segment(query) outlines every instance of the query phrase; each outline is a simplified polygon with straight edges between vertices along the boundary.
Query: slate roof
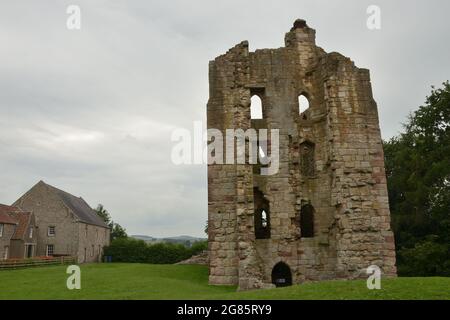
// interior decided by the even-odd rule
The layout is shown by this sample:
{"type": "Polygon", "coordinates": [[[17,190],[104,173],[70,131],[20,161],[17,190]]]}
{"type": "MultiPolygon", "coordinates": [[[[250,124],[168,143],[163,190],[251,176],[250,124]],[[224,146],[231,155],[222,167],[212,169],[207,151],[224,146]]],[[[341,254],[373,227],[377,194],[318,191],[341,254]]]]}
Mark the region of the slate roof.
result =
{"type": "Polygon", "coordinates": [[[75,196],[69,193],[47,184],[50,190],[54,191],[63,202],[73,213],[79,221],[89,224],[99,226],[106,228],[109,228],[101,217],[87,204],[83,198],[75,196]]]}

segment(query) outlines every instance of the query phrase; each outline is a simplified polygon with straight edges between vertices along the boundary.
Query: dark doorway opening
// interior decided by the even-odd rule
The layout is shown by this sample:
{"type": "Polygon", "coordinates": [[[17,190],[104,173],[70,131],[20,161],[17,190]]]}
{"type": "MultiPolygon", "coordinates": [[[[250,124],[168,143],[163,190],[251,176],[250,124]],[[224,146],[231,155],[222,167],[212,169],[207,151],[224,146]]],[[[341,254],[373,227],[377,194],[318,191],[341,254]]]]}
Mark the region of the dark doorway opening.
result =
{"type": "Polygon", "coordinates": [[[29,258],[33,257],[33,246],[31,245],[26,245],[26,257],[29,258]]]}
{"type": "Polygon", "coordinates": [[[283,287],[292,285],[292,276],[291,271],[288,265],[282,262],[278,262],[274,267],[272,271],[272,283],[276,285],[276,287],[283,287]]]}
{"type": "Polygon", "coordinates": [[[312,205],[308,204],[307,204],[303,206],[302,206],[300,214],[300,227],[301,237],[304,238],[309,238],[314,237],[314,209],[312,205]]]}

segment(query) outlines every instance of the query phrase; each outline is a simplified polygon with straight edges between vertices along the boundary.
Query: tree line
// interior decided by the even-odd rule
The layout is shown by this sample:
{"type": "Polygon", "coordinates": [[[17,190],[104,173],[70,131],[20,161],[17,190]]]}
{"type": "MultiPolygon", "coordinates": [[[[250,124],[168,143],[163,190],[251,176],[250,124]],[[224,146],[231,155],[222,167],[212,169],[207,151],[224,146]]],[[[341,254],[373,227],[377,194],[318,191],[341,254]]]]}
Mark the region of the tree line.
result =
{"type": "Polygon", "coordinates": [[[396,245],[398,274],[402,276],[450,276],[450,85],[448,81],[443,83],[442,87],[437,89],[433,87],[430,96],[426,97],[425,103],[409,116],[402,133],[384,142],[385,161],[391,216],[396,245]]]}
{"type": "Polygon", "coordinates": [[[104,256],[111,256],[113,262],[147,263],[158,264],[173,264],[189,258],[207,249],[207,241],[202,241],[196,242],[189,248],[181,244],[165,243],[148,244],[144,241],[128,237],[125,229],[119,224],[113,221],[109,213],[100,203],[95,210],[97,213],[111,229],[110,238],[110,245],[104,248],[104,256]]]}

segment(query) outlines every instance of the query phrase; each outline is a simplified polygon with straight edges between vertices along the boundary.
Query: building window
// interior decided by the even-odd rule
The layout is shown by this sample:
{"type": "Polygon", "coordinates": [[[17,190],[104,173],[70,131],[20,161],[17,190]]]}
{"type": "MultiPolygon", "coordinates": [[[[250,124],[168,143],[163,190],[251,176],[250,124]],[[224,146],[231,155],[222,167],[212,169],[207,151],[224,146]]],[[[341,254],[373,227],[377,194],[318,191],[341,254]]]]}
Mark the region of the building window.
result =
{"type": "Polygon", "coordinates": [[[302,206],[300,214],[300,227],[301,237],[304,238],[314,237],[314,209],[312,205],[308,204],[302,206]]]}
{"type": "Polygon", "coordinates": [[[267,213],[263,210],[262,209],[261,216],[261,224],[263,228],[267,228],[268,224],[268,217],[267,213]]]}
{"type": "Polygon", "coordinates": [[[93,244],[92,247],[91,256],[94,256],[95,252],[94,253],[95,248],[93,244]]]}
{"type": "Polygon", "coordinates": [[[257,95],[253,95],[251,98],[251,103],[250,107],[251,119],[263,119],[262,103],[261,98],[257,95]]]}
{"type": "Polygon", "coordinates": [[[306,111],[309,107],[309,101],[305,95],[304,94],[300,94],[298,98],[299,108],[299,113],[301,114],[306,111]]]}
{"type": "Polygon", "coordinates": [[[46,256],[53,256],[54,252],[54,245],[50,244],[51,245],[47,245],[46,250],[46,256]]]}
{"type": "Polygon", "coordinates": [[[33,227],[30,227],[29,236],[29,238],[33,238],[33,227]]]}
{"type": "Polygon", "coordinates": [[[269,200],[265,199],[264,195],[258,188],[254,188],[254,221],[255,239],[267,239],[271,237],[270,230],[270,221],[269,200]]]}
{"type": "Polygon", "coordinates": [[[49,226],[48,229],[48,236],[55,236],[55,226],[49,226]]]}
{"type": "Polygon", "coordinates": [[[88,235],[88,225],[85,225],[85,237],[89,236],[88,235]]]}
{"type": "Polygon", "coordinates": [[[4,254],[3,259],[6,260],[9,258],[9,246],[5,246],[4,249],[4,254]]]}
{"type": "Polygon", "coordinates": [[[3,235],[4,224],[0,224],[0,237],[4,236],[3,235]]]}

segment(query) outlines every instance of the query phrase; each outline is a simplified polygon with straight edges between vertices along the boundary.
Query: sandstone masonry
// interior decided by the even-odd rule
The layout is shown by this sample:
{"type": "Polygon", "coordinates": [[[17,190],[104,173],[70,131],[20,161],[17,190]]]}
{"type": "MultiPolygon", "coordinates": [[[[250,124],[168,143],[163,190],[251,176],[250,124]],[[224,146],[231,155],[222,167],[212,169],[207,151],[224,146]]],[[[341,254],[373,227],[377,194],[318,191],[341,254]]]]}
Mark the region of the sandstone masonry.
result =
{"type": "Polygon", "coordinates": [[[358,69],[350,59],[338,53],[327,53],[315,44],[315,30],[308,27],[304,20],[297,20],[285,37],[285,47],[249,52],[248,43],[244,41],[209,63],[210,96],[207,108],[208,127],[221,130],[257,128],[280,129],[280,166],[277,175],[263,176],[250,164],[212,164],[208,165],[210,284],[237,284],[241,290],[299,283],[309,280],[342,279],[366,277],[366,267],[375,264],[381,268],[383,276],[396,276],[394,238],[390,226],[390,217],[383,155],[376,103],[373,99],[368,69],[358,69]],[[262,101],[263,119],[250,119],[250,100],[256,94],[262,101]],[[300,114],[298,98],[302,94],[309,100],[309,108],[300,114]]]}

